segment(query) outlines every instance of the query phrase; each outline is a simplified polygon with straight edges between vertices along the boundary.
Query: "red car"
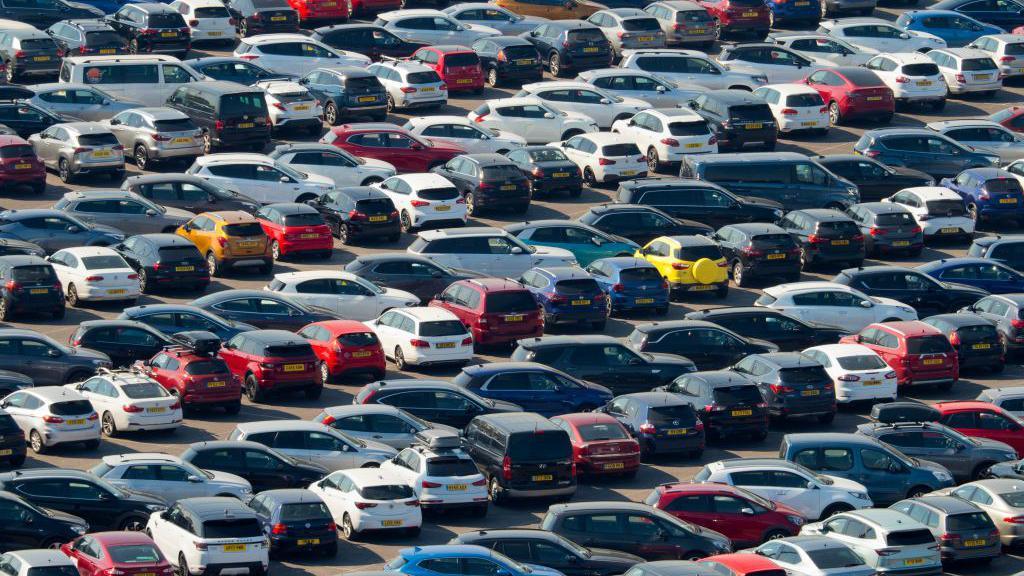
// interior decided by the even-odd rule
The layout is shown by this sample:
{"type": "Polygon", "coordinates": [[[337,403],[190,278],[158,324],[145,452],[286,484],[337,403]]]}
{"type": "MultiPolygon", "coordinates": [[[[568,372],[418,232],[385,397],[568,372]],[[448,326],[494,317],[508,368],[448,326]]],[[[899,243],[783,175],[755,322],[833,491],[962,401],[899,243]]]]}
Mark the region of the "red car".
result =
{"type": "Polygon", "coordinates": [[[1010,130],[1017,132],[1024,132],[1024,107],[1020,106],[1012,106],[996,112],[990,115],[988,119],[998,123],[1010,130]]]}
{"type": "Polygon", "coordinates": [[[598,475],[616,474],[631,477],[635,476],[640,467],[640,447],[638,442],[619,421],[610,415],[596,412],[586,412],[555,416],[550,420],[568,433],[573,447],[573,457],[578,471],[585,474],[598,475]]]}
{"type": "Polygon", "coordinates": [[[243,380],[243,392],[251,402],[263,402],[271,392],[303,390],[307,398],[313,400],[318,399],[322,393],[323,385],[318,366],[319,362],[308,341],[294,333],[283,330],[256,330],[237,334],[223,345],[220,354],[233,374],[243,380]]]}
{"type": "Polygon", "coordinates": [[[275,260],[291,255],[302,254],[316,254],[324,258],[330,258],[333,248],[333,238],[332,231],[318,210],[308,205],[299,203],[278,203],[264,206],[255,214],[270,242],[272,255],[275,260]]]}
{"type": "Polygon", "coordinates": [[[183,410],[187,416],[196,408],[204,407],[222,407],[229,415],[237,414],[241,406],[241,379],[233,375],[224,361],[217,356],[198,353],[188,347],[168,347],[149,360],[136,362],[135,366],[181,400],[183,410]]]}
{"type": "Polygon", "coordinates": [[[36,155],[32,147],[27,141],[16,135],[0,135],[0,188],[7,190],[22,187],[31,188],[34,193],[39,194],[45,190],[46,184],[46,171],[41,159],[36,155]]]}
{"type": "Polygon", "coordinates": [[[1009,445],[1020,454],[1024,454],[1024,424],[1019,420],[998,406],[983,401],[951,401],[938,403],[933,406],[942,414],[939,421],[943,424],[960,432],[965,435],[996,440],[1009,445]]]}
{"type": "Polygon", "coordinates": [[[349,17],[349,5],[347,0],[289,0],[289,4],[298,14],[300,22],[304,25],[309,22],[322,21],[347,21],[349,17]]]}
{"type": "Polygon", "coordinates": [[[731,553],[718,555],[697,561],[703,563],[715,563],[726,568],[736,576],[786,576],[787,572],[772,560],[766,557],[757,554],[743,553],[731,553]]]}
{"type": "Polygon", "coordinates": [[[842,66],[815,71],[800,82],[810,86],[817,90],[828,107],[831,125],[838,125],[848,120],[871,117],[884,124],[890,123],[895,111],[895,100],[892,90],[872,71],[858,66],[842,66]]]}
{"type": "Polygon", "coordinates": [[[475,344],[482,346],[508,344],[522,338],[543,336],[544,321],[542,312],[529,290],[515,280],[494,278],[481,278],[454,282],[427,305],[443,308],[452,312],[471,330],[475,344]]]}
{"type": "Polygon", "coordinates": [[[474,51],[467,47],[459,45],[440,45],[419,48],[410,58],[436,71],[441,78],[447,85],[449,93],[456,91],[472,90],[474,94],[481,94],[484,88],[484,75],[480,59],[474,51]]]}
{"type": "Polygon", "coordinates": [[[456,156],[467,153],[462,148],[454,145],[413,135],[405,129],[391,123],[357,123],[337,126],[323,136],[319,142],[335,145],[357,156],[383,160],[392,164],[401,173],[416,173],[429,172],[432,168],[442,165],[456,156]]]}
{"type": "Polygon", "coordinates": [[[732,34],[750,33],[759,39],[763,39],[769,31],[771,24],[771,10],[763,0],[700,0],[699,4],[706,9],[718,24],[721,36],[726,36],[732,34]]]}
{"type": "Polygon", "coordinates": [[[385,11],[400,9],[405,6],[405,0],[351,0],[351,14],[373,14],[385,11]]]}
{"type": "Polygon", "coordinates": [[[857,334],[845,336],[840,339],[840,343],[859,343],[875,351],[896,372],[898,386],[923,385],[935,385],[941,390],[949,390],[959,378],[959,366],[957,354],[947,338],[937,328],[920,321],[898,321],[870,324],[857,334]]]}
{"type": "Polygon", "coordinates": [[[324,383],[335,381],[344,376],[365,376],[372,380],[382,379],[385,374],[385,358],[380,342],[374,332],[361,322],[349,320],[333,320],[309,324],[296,332],[308,340],[319,360],[320,376],[324,383]]]}
{"type": "Polygon", "coordinates": [[[644,501],[648,504],[679,518],[711,529],[728,536],[736,547],[754,547],[767,540],[797,535],[806,520],[799,512],[780,503],[775,503],[741,488],[718,483],[678,483],[660,485],[651,492],[644,501]]]}
{"type": "Polygon", "coordinates": [[[125,576],[170,576],[174,571],[150,537],[141,531],[113,531],[87,534],[62,545],[59,550],[76,563],[80,576],[108,576],[112,575],[125,576]]]}

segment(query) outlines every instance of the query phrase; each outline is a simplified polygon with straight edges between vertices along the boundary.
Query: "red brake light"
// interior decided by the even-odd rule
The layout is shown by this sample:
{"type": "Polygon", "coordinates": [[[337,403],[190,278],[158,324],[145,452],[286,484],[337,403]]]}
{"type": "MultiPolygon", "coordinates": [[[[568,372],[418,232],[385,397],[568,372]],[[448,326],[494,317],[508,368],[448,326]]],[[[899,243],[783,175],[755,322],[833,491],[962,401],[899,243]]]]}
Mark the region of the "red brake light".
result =
{"type": "Polygon", "coordinates": [[[1004,56],[1000,57],[999,61],[1005,63],[1007,62],[1011,62],[1015,60],[1015,56],[1004,56]]]}
{"type": "Polygon", "coordinates": [[[511,480],[512,477],[511,462],[510,458],[507,454],[502,461],[502,473],[503,479],[507,481],[511,480]]]}
{"type": "Polygon", "coordinates": [[[415,93],[418,89],[414,87],[404,86],[400,88],[401,92],[406,93],[415,93]]]}
{"type": "Polygon", "coordinates": [[[410,202],[413,207],[419,207],[428,206],[429,202],[421,200],[413,200],[410,202]]]}
{"type": "Polygon", "coordinates": [[[124,411],[130,413],[136,413],[143,412],[144,408],[131,404],[122,406],[124,411]]]}
{"type": "Polygon", "coordinates": [[[421,482],[421,486],[424,488],[440,488],[443,484],[427,481],[425,480],[421,482]]]}
{"type": "Polygon", "coordinates": [[[411,339],[409,343],[412,346],[418,348],[429,348],[430,344],[425,341],[417,339],[411,339]]]}
{"type": "Polygon", "coordinates": [[[795,389],[789,386],[780,384],[770,384],[769,387],[774,394],[790,393],[795,391],[795,389]]]}
{"type": "Polygon", "coordinates": [[[790,108],[786,108],[781,111],[781,114],[786,115],[794,115],[798,114],[798,111],[794,109],[790,108]]]}
{"type": "Polygon", "coordinates": [[[354,209],[349,212],[349,216],[351,220],[365,220],[368,218],[366,214],[362,213],[354,209]]]}
{"type": "Polygon", "coordinates": [[[875,237],[876,236],[883,236],[887,233],[886,230],[882,229],[883,228],[872,227],[869,232],[871,236],[875,237]]]}
{"type": "Polygon", "coordinates": [[[48,423],[57,424],[65,422],[62,418],[55,416],[47,415],[43,417],[44,422],[48,423]]]}
{"type": "Polygon", "coordinates": [[[666,145],[666,146],[677,147],[680,145],[679,141],[673,138],[664,138],[660,140],[660,143],[666,145]]]}
{"type": "Polygon", "coordinates": [[[356,502],[355,505],[358,509],[364,509],[376,507],[377,505],[376,503],[358,502],[356,502]]]}
{"type": "Polygon", "coordinates": [[[622,292],[626,289],[624,285],[620,283],[616,283],[611,287],[614,292],[622,292]]]}
{"type": "Polygon", "coordinates": [[[486,113],[481,115],[477,115],[475,119],[473,120],[476,122],[482,122],[486,117],[490,113],[486,113]]]}
{"type": "Polygon", "coordinates": [[[649,422],[644,422],[646,423],[641,424],[639,428],[639,432],[647,434],[652,434],[656,433],[656,429],[654,425],[649,422]]]}
{"type": "Polygon", "coordinates": [[[824,243],[828,240],[816,234],[812,234],[808,236],[808,242],[812,244],[824,243]]]}
{"type": "Polygon", "coordinates": [[[676,270],[685,270],[689,268],[691,266],[688,264],[679,262],[675,262],[673,263],[672,264],[672,268],[676,270]]]}
{"type": "Polygon", "coordinates": [[[605,166],[606,165],[614,165],[616,162],[613,160],[605,158],[599,158],[599,165],[605,166]]]}
{"type": "Polygon", "coordinates": [[[464,346],[468,346],[473,344],[473,341],[472,337],[467,337],[462,340],[461,345],[464,346]]]}
{"type": "Polygon", "coordinates": [[[487,480],[483,478],[481,479],[473,482],[472,485],[475,486],[484,486],[487,484],[487,480]]]}
{"type": "Polygon", "coordinates": [[[1011,326],[1016,329],[1020,329],[1024,328],[1024,320],[1020,319],[1012,319],[1011,322],[1011,326]]]}
{"type": "Polygon", "coordinates": [[[273,526],[271,530],[272,534],[286,534],[288,530],[286,524],[278,523],[273,526]]]}

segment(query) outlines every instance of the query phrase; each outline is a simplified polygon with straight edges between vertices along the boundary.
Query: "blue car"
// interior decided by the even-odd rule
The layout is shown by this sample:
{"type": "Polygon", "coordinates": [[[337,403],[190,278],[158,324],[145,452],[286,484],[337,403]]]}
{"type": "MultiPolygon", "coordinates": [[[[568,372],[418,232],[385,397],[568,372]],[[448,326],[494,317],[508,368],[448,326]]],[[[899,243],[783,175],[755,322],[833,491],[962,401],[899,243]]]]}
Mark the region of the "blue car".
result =
{"type": "Polygon", "coordinates": [[[937,260],[919,266],[915,268],[941,281],[971,286],[983,289],[994,294],[1000,294],[1024,292],[1024,276],[1012,268],[993,259],[970,257],[963,257],[937,260]]]}
{"type": "Polygon", "coordinates": [[[765,2],[771,11],[772,25],[773,27],[781,22],[806,22],[816,26],[821,18],[821,0],[767,0],[765,2]]]}
{"type": "Polygon", "coordinates": [[[112,14],[121,8],[124,4],[137,4],[146,0],[75,0],[75,4],[83,4],[100,10],[105,14],[112,14]]]}
{"type": "Polygon", "coordinates": [[[930,33],[941,38],[946,41],[948,47],[963,47],[984,35],[1001,34],[1005,32],[1002,28],[982,22],[971,17],[952,10],[946,10],[927,9],[905,11],[896,21],[896,25],[904,30],[930,33]]]}
{"type": "Polygon", "coordinates": [[[633,254],[640,246],[631,240],[605,232],[583,223],[564,220],[539,220],[513,224],[504,228],[527,244],[562,248],[572,252],[580,266],[586,266],[595,259],[633,254]]]}
{"type": "Polygon", "coordinates": [[[593,277],[578,267],[535,267],[523,273],[519,281],[533,294],[535,300],[543,307],[545,326],[560,324],[590,324],[594,330],[599,331],[604,329],[609,312],[608,296],[593,277]]]}
{"type": "Polygon", "coordinates": [[[941,0],[930,7],[935,10],[950,10],[962,15],[968,16],[976,20],[1000,27],[1007,31],[1024,24],[1024,6],[1016,0],[941,0]]]}
{"type": "Polygon", "coordinates": [[[963,198],[971,217],[977,220],[1024,220],[1024,189],[1014,175],[1004,170],[995,168],[976,168],[963,171],[954,178],[943,178],[939,184],[956,192],[963,198]]]}
{"type": "Polygon", "coordinates": [[[660,315],[667,314],[669,307],[669,286],[661,276],[656,267],[648,261],[630,256],[606,258],[595,260],[586,269],[610,299],[612,312],[621,311],[653,310],[660,315]]]}
{"type": "Polygon", "coordinates": [[[434,576],[449,573],[446,567],[465,565],[469,569],[450,573],[475,574],[486,574],[508,576],[564,576],[563,572],[535,564],[522,564],[496,551],[477,545],[430,545],[401,549],[398,556],[385,564],[384,571],[403,573],[412,576],[434,576]],[[475,560],[471,564],[463,561],[468,559],[475,560]]]}
{"type": "Polygon", "coordinates": [[[614,397],[609,388],[577,379],[561,371],[542,364],[531,362],[501,362],[466,366],[452,382],[485,398],[515,403],[526,411],[536,412],[546,417],[569,413],[590,411],[605,404],[614,397]]]}
{"type": "Polygon", "coordinates": [[[144,305],[126,308],[118,318],[142,322],[166,334],[171,335],[184,331],[205,330],[215,334],[224,342],[241,332],[256,330],[254,326],[226,319],[195,306],[180,304],[158,304],[156,305],[144,305]]]}

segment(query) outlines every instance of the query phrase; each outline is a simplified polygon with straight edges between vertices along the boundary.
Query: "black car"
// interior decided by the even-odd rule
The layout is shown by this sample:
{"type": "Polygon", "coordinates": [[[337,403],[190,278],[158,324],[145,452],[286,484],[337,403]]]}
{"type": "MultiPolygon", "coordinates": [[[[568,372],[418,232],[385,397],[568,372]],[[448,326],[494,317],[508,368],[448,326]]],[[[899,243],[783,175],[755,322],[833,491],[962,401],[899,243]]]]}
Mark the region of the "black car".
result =
{"type": "Polygon", "coordinates": [[[244,323],[265,329],[297,330],[310,323],[339,319],[335,315],[326,310],[293,301],[284,296],[261,290],[234,289],[221,291],[204,296],[189,303],[194,306],[233,321],[244,323]]]}
{"type": "Polygon", "coordinates": [[[219,148],[236,147],[247,147],[256,151],[262,151],[270,141],[272,128],[263,89],[240,85],[234,82],[217,80],[190,84],[180,87],[167,99],[166,106],[180,111],[188,115],[202,131],[205,154],[219,148]]]}
{"type": "Polygon", "coordinates": [[[28,76],[54,76],[58,72],[64,52],[52,38],[44,32],[34,29],[15,29],[5,31],[0,37],[0,57],[6,67],[6,78],[9,83],[17,82],[28,76]]]}
{"type": "Polygon", "coordinates": [[[316,551],[331,559],[336,555],[338,546],[338,533],[330,511],[319,496],[307,489],[298,488],[263,491],[248,501],[247,506],[255,511],[269,535],[271,553],[304,553],[310,551],[316,551]]]}
{"type": "Polygon", "coordinates": [[[275,80],[297,80],[299,75],[271,72],[252,62],[237,57],[215,57],[204,57],[186,60],[183,62],[211,79],[228,81],[250,86],[262,81],[275,80]]]}
{"type": "Polygon", "coordinates": [[[220,338],[226,341],[240,332],[255,330],[255,326],[233,321],[193,306],[173,304],[154,304],[137,306],[126,308],[117,318],[123,320],[135,320],[146,324],[168,335],[174,335],[182,332],[199,330],[212,332],[220,338]]]}
{"type": "Polygon", "coordinates": [[[543,78],[543,61],[534,44],[523,38],[511,36],[499,36],[479,39],[472,44],[472,49],[478,54],[487,82],[492,88],[508,83],[519,83],[540,82],[543,78]]]}
{"type": "Polygon", "coordinates": [[[715,370],[729,366],[749,354],[777,352],[779,347],[768,341],[743,336],[712,322],[701,320],[676,320],[637,325],[627,339],[627,346],[638,353],[659,353],[663,355],[677,354],[684,355],[691,360],[698,370],[715,370]]]}
{"type": "MultiPolygon", "coordinates": [[[[32,378],[21,373],[8,370],[0,370],[0,399],[14,392],[23,389],[32,387],[34,383],[32,378]]],[[[0,448],[10,448],[10,444],[14,439],[8,439],[8,441],[0,441],[0,448]]],[[[11,430],[0,431],[0,437],[11,432],[11,430]]],[[[13,457],[18,455],[16,450],[13,457]]],[[[4,428],[1,424],[0,428],[4,428]]]]}
{"type": "Polygon", "coordinates": [[[604,68],[610,66],[614,55],[613,48],[600,28],[589,22],[581,20],[556,20],[541,24],[531,31],[519,35],[534,46],[552,75],[558,77],[566,75],[569,71],[578,72],[590,69],[604,68]]]}
{"type": "Polygon", "coordinates": [[[28,255],[41,257],[45,257],[46,253],[41,247],[34,243],[20,240],[4,238],[0,238],[0,256],[17,255],[28,255]]]}
{"type": "Polygon", "coordinates": [[[844,212],[857,224],[864,237],[865,255],[890,254],[905,254],[915,258],[923,251],[924,239],[922,228],[917,222],[913,214],[904,205],[888,202],[864,202],[847,207],[844,212]]]}
{"type": "Polygon", "coordinates": [[[759,198],[739,196],[714,183],[682,178],[630,180],[619,184],[615,202],[622,204],[635,204],[655,207],[674,217],[692,219],[717,228],[725,225],[746,222],[774,222],[784,215],[782,204],[759,198]]]}
{"type": "Polygon", "coordinates": [[[385,239],[389,242],[397,242],[401,234],[401,225],[398,212],[391,199],[379,189],[366,186],[353,186],[336,189],[306,203],[318,210],[342,244],[349,245],[360,239],[369,239],[374,240],[385,239]]]}
{"type": "Polygon", "coordinates": [[[380,380],[367,384],[358,392],[353,401],[354,404],[382,404],[396,407],[427,421],[462,429],[474,418],[480,415],[514,412],[522,412],[522,408],[512,403],[496,400],[485,399],[466,389],[445,381],[420,379],[380,380]]]}
{"type": "Polygon", "coordinates": [[[108,24],[101,20],[64,20],[49,27],[46,31],[65,55],[114,55],[127,53],[127,45],[124,38],[119,34],[108,24]]]}
{"type": "Polygon", "coordinates": [[[780,351],[798,351],[814,346],[837,343],[841,337],[851,332],[843,328],[808,322],[780,311],[762,307],[723,307],[690,312],[683,317],[688,320],[700,320],[714,323],[745,337],[762,339],[777,345],[780,351]]]}
{"type": "Polygon", "coordinates": [[[401,253],[363,255],[345,265],[344,270],[358,275],[378,285],[411,292],[424,302],[431,300],[435,295],[440,293],[452,283],[460,280],[485,277],[485,275],[474,271],[444,267],[422,256],[401,253]]]}
{"type": "Polygon", "coordinates": [[[216,470],[240,476],[251,483],[253,493],[259,493],[267,490],[289,488],[304,488],[326,476],[329,472],[326,468],[312,463],[298,461],[256,442],[238,440],[197,442],[190,445],[181,455],[182,460],[202,469],[216,470]]]}
{"type": "Polygon", "coordinates": [[[758,441],[767,438],[769,423],[768,410],[764,397],[756,384],[743,374],[730,370],[699,371],[682,376],[666,386],[655,388],[655,391],[676,394],[695,407],[709,439],[720,439],[726,437],[747,436],[758,441]]]}
{"type": "Polygon", "coordinates": [[[545,530],[531,529],[488,529],[463,533],[451,539],[448,544],[477,545],[492,549],[522,563],[542,565],[559,571],[568,576],[616,576],[624,573],[637,564],[644,561],[641,557],[615,550],[595,548],[582,548],[577,544],[557,534],[545,530]]]}
{"type": "Polygon", "coordinates": [[[747,91],[735,89],[709,91],[701,94],[689,103],[690,107],[705,119],[717,136],[719,151],[740,150],[749,145],[757,145],[766,150],[771,151],[775,149],[777,136],[777,127],[771,110],[766,102],[747,91]]]}
{"type": "Polygon", "coordinates": [[[13,85],[0,86],[0,123],[12,130],[20,137],[27,138],[33,134],[38,133],[55,124],[70,121],[59,115],[24,101],[35,96],[34,92],[21,86],[13,85]]]}
{"type": "Polygon", "coordinates": [[[712,237],[718,244],[729,265],[732,279],[737,286],[744,286],[755,278],[772,277],[782,277],[788,282],[799,281],[801,270],[800,250],[791,236],[785,230],[774,224],[760,223],[742,223],[722,227],[712,237]]]}
{"type": "Polygon", "coordinates": [[[978,300],[988,295],[987,291],[967,285],[939,281],[927,274],[916,270],[897,266],[879,265],[843,270],[832,279],[833,282],[850,286],[872,296],[891,298],[914,308],[920,316],[949,313],[973,304],[978,300]]]}
{"type": "Polygon", "coordinates": [[[68,339],[68,344],[75,347],[83,347],[102,352],[108,355],[115,367],[129,366],[138,360],[148,360],[165,347],[174,344],[170,338],[146,324],[130,320],[88,320],[80,323],[77,329],[68,339]]]}
{"type": "Polygon", "coordinates": [[[820,363],[797,352],[779,352],[763,354],[753,354],[744,358],[733,366],[732,370],[744,375],[756,384],[765,400],[770,416],[779,420],[791,417],[815,416],[820,424],[832,423],[836,413],[836,398],[833,380],[820,363]]]}
{"type": "Polygon", "coordinates": [[[861,202],[873,202],[878,201],[906,188],[925,186],[932,186],[936,183],[933,178],[924,172],[904,167],[891,167],[863,155],[845,154],[830,155],[813,157],[819,164],[835,174],[858,186],[861,202]]]}
{"type": "Polygon", "coordinates": [[[257,34],[276,33],[295,33],[299,31],[299,19],[298,12],[292,8],[286,0],[230,0],[226,3],[230,13],[235,20],[238,33],[242,38],[257,34]]]}
{"type": "MultiPolygon", "coordinates": [[[[16,469],[24,464],[26,457],[27,447],[25,435],[13,418],[8,413],[0,412],[0,455],[0,461],[16,469]]],[[[32,386],[32,379],[17,373],[6,371],[0,371],[0,393],[5,395],[23,388],[32,386]]],[[[11,518],[0,515],[0,518],[7,520],[11,518]]],[[[4,501],[0,500],[0,508],[4,501]]]]}
{"type": "Polygon", "coordinates": [[[260,208],[260,201],[238,192],[221,188],[197,176],[177,173],[166,174],[148,174],[128,177],[122,184],[121,189],[133,192],[163,206],[183,209],[197,214],[210,211],[241,211],[253,214],[260,208]]]}
{"type": "Polygon", "coordinates": [[[507,152],[506,156],[528,178],[531,194],[535,197],[552,195],[557,192],[563,192],[574,198],[579,197],[582,193],[583,178],[582,173],[577,165],[567,157],[561,149],[551,146],[527,146],[507,152]]]}
{"type": "Polygon", "coordinates": [[[843,262],[855,267],[861,266],[865,256],[864,236],[859,227],[850,217],[836,210],[828,209],[807,209],[791,211],[776,223],[793,238],[799,246],[799,258],[805,270],[816,265],[843,262]]]}
{"type": "Polygon", "coordinates": [[[131,236],[113,247],[138,274],[141,289],[145,293],[166,290],[185,290],[202,291],[210,284],[209,271],[204,258],[195,245],[185,238],[175,234],[155,233],[131,236]]]}
{"type": "Polygon", "coordinates": [[[106,16],[105,21],[119,34],[127,39],[129,53],[134,54],[156,53],[173,55],[183,60],[190,49],[191,41],[190,29],[181,14],[166,4],[158,3],[125,4],[113,14],[106,16]]]}
{"type": "Polygon", "coordinates": [[[152,512],[158,512],[167,509],[167,503],[157,496],[115,487],[104,480],[84,471],[65,469],[33,469],[0,474],[0,489],[17,495],[37,506],[66,513],[72,513],[86,521],[93,531],[119,530],[143,530],[152,512]]]}
{"type": "Polygon", "coordinates": [[[0,490],[0,516],[4,523],[4,537],[0,539],[0,552],[39,548],[54,548],[89,532],[89,524],[80,517],[49,509],[44,510],[18,495],[0,490]]]}
{"type": "Polygon", "coordinates": [[[650,390],[653,386],[666,384],[678,376],[696,370],[695,364],[687,358],[671,354],[638,353],[624,345],[616,339],[606,335],[575,335],[571,336],[548,336],[519,340],[518,345],[511,357],[512,361],[535,362],[553,367],[581,379],[603,385],[617,395],[650,390]]]}
{"type": "Polygon", "coordinates": [[[72,19],[95,19],[104,17],[104,11],[84,3],[74,2],[67,0],[50,0],[38,2],[23,2],[15,0],[4,2],[0,6],[0,18],[7,20],[20,22],[31,25],[38,29],[42,30],[61,20],[72,19]]]}
{"type": "Polygon", "coordinates": [[[661,236],[701,235],[711,237],[714,233],[714,228],[700,222],[675,218],[657,208],[650,206],[626,204],[602,204],[591,208],[576,220],[610,234],[615,234],[633,241],[642,246],[661,236]]]}
{"type": "Polygon", "coordinates": [[[349,66],[315,69],[297,82],[302,85],[324,106],[324,120],[331,126],[356,118],[369,118],[374,121],[383,122],[387,116],[387,93],[377,77],[363,69],[349,66]]]}
{"type": "Polygon", "coordinates": [[[311,38],[336,49],[354,52],[367,56],[374,61],[380,61],[382,57],[401,58],[411,56],[416,50],[430,44],[426,43],[411,41],[403,39],[381,26],[363,23],[347,23],[314,29],[310,34],[311,38]]]}
{"type": "Polygon", "coordinates": [[[483,211],[508,209],[520,214],[525,214],[530,205],[531,194],[529,181],[519,168],[507,157],[493,153],[459,155],[440,166],[435,167],[431,171],[444,177],[453,183],[465,199],[467,215],[473,216],[483,211]]]}
{"type": "Polygon", "coordinates": [[[63,318],[65,311],[65,298],[61,285],[51,264],[39,256],[20,255],[0,256],[0,320],[10,321],[16,314],[47,312],[57,319],[63,318]]]}
{"type": "Polygon", "coordinates": [[[993,372],[1002,372],[1005,365],[1005,352],[1001,337],[994,323],[977,313],[961,311],[956,313],[934,315],[923,319],[923,322],[936,328],[946,335],[957,354],[961,371],[972,368],[986,368],[993,372]]]}

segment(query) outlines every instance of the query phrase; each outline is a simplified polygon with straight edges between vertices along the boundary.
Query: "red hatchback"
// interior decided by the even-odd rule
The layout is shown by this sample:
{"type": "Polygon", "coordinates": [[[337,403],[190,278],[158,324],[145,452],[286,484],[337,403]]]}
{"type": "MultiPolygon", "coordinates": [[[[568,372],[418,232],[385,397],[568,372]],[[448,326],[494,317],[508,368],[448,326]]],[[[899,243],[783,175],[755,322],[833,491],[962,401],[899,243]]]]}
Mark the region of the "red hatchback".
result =
{"type": "Polygon", "coordinates": [[[324,383],[333,382],[343,377],[367,377],[371,380],[379,380],[385,376],[385,359],[381,344],[374,332],[361,322],[349,320],[332,320],[309,324],[296,332],[308,340],[319,360],[320,376],[324,383]]]}
{"type": "Polygon", "coordinates": [[[410,58],[436,71],[441,78],[447,85],[449,93],[456,91],[472,90],[474,94],[481,94],[484,88],[484,75],[480,60],[477,54],[468,47],[459,45],[440,45],[419,48],[410,58]]]}
{"type": "Polygon", "coordinates": [[[706,9],[719,26],[721,36],[749,33],[762,40],[769,31],[771,24],[771,10],[763,0],[700,0],[699,4],[706,9]]]}
{"type": "Polygon", "coordinates": [[[220,354],[233,374],[242,379],[244,393],[251,402],[264,402],[272,392],[303,390],[308,399],[318,399],[322,392],[323,384],[318,367],[319,361],[308,341],[294,333],[282,330],[256,330],[237,334],[223,345],[220,354]]]}
{"type": "Polygon", "coordinates": [[[640,466],[640,445],[619,421],[610,415],[596,412],[587,412],[561,415],[551,418],[552,422],[567,432],[573,447],[573,457],[578,471],[585,474],[598,475],[616,474],[631,477],[635,476],[640,466]]]}
{"type": "Polygon", "coordinates": [[[873,118],[882,123],[886,124],[890,122],[895,112],[895,101],[892,90],[872,71],[865,68],[853,66],[842,66],[815,71],[800,82],[810,86],[818,91],[829,110],[830,123],[835,126],[852,119],[865,118],[873,118]]]}
{"type": "Polygon", "coordinates": [[[986,402],[976,401],[952,401],[938,403],[933,406],[941,413],[939,422],[968,436],[997,440],[1009,445],[1019,454],[1024,454],[1024,423],[998,406],[986,402]]]}
{"type": "Polygon", "coordinates": [[[228,414],[238,414],[241,404],[241,379],[233,375],[224,361],[219,357],[198,353],[186,347],[170,347],[158,353],[151,360],[137,362],[135,366],[181,400],[183,410],[187,416],[196,408],[205,407],[223,407],[228,414]]]}
{"type": "Polygon", "coordinates": [[[87,534],[62,545],[59,550],[75,562],[80,576],[170,576],[174,571],[150,537],[141,531],[113,531],[87,534]]]}
{"type": "Polygon", "coordinates": [[[512,279],[481,278],[454,282],[427,305],[449,310],[470,328],[475,344],[481,346],[510,344],[522,338],[543,336],[544,322],[542,310],[528,289],[512,279]]]}
{"type": "Polygon", "coordinates": [[[347,21],[349,17],[349,4],[347,0],[289,0],[289,4],[298,14],[300,22],[304,28],[307,23],[329,21],[347,21]]]}
{"type": "Polygon", "coordinates": [[[447,162],[456,156],[467,153],[461,147],[417,136],[394,124],[386,123],[357,123],[337,126],[320,138],[320,142],[333,145],[343,149],[358,157],[373,158],[389,162],[401,173],[417,173],[428,172],[433,168],[447,162]]]}
{"type": "Polygon", "coordinates": [[[15,135],[0,135],[0,188],[7,190],[14,188],[25,187],[31,188],[34,193],[39,194],[45,190],[46,184],[46,170],[41,160],[35,153],[31,145],[25,140],[15,135]]]}
{"type": "Polygon", "coordinates": [[[678,483],[660,485],[646,497],[645,503],[682,519],[719,532],[730,538],[736,547],[752,547],[771,539],[796,535],[806,520],[799,512],[782,504],[772,502],[760,496],[738,487],[714,483],[678,483]]]}
{"type": "Polygon", "coordinates": [[[315,254],[323,258],[330,258],[333,250],[333,238],[332,231],[319,211],[309,205],[298,203],[278,203],[264,206],[256,212],[256,217],[270,241],[272,255],[275,260],[292,255],[303,254],[315,254]]]}
{"type": "Polygon", "coordinates": [[[772,560],[766,557],[755,554],[745,553],[733,553],[718,555],[700,560],[701,563],[714,563],[725,567],[736,576],[786,576],[788,572],[772,560]]]}
{"type": "Polygon", "coordinates": [[[959,366],[957,354],[947,338],[937,328],[920,321],[900,321],[870,324],[858,333],[842,337],[840,343],[859,343],[875,351],[896,372],[898,386],[923,385],[935,385],[942,390],[949,390],[959,378],[959,366]]]}

